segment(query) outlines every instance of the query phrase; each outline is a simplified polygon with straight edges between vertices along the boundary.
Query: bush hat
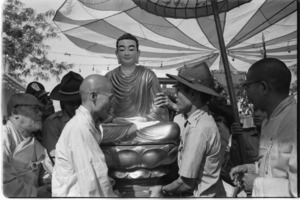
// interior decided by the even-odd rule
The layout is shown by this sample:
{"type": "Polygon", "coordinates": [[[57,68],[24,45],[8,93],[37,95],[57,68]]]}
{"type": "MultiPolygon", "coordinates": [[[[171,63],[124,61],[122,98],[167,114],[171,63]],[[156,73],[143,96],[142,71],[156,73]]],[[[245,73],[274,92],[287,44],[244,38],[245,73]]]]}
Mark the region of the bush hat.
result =
{"type": "Polygon", "coordinates": [[[81,84],[83,81],[83,77],[79,74],[72,71],[70,71],[63,77],[60,84],[59,84],[51,91],[50,96],[51,99],[61,101],[70,101],[77,100],[81,98],[79,93],[79,89],[81,84]]]}
{"type": "Polygon", "coordinates": [[[40,99],[44,96],[48,94],[50,92],[46,92],[44,86],[40,83],[36,81],[32,81],[34,82],[30,82],[27,86],[25,93],[30,94],[34,96],[39,99],[40,99]]]}
{"type": "Polygon", "coordinates": [[[169,77],[176,80],[181,83],[197,91],[216,96],[220,96],[220,94],[215,91],[214,86],[214,79],[206,63],[202,62],[197,64],[192,67],[184,68],[179,72],[178,76],[169,74],[165,74],[169,77]]]}

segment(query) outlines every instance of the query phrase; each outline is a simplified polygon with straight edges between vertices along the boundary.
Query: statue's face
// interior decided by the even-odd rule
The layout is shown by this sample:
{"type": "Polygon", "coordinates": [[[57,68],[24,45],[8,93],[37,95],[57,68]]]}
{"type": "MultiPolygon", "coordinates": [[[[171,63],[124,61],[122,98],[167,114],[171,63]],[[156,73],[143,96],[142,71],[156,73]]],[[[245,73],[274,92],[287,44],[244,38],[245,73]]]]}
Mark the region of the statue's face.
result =
{"type": "Polygon", "coordinates": [[[118,48],[117,48],[116,52],[115,52],[119,62],[122,66],[132,66],[139,62],[138,61],[140,55],[140,51],[137,48],[136,42],[134,40],[126,39],[124,40],[120,40],[118,44],[118,48]]]}

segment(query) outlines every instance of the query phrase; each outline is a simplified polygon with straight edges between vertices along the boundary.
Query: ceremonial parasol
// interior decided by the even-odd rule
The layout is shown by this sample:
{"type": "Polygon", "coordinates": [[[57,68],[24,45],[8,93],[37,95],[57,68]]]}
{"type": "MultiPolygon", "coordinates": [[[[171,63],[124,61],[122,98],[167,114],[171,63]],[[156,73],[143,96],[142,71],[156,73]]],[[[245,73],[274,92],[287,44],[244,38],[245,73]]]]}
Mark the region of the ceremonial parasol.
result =
{"type": "Polygon", "coordinates": [[[225,70],[230,97],[236,122],[239,121],[235,97],[232,87],[231,72],[246,71],[250,65],[264,56],[279,58],[289,66],[297,63],[297,0],[257,0],[253,1],[247,0],[128,0],[66,0],[57,12],[54,21],[65,36],[78,46],[107,59],[115,59],[115,42],[118,37],[126,32],[132,33],[139,38],[141,52],[140,63],[152,69],[161,70],[191,66],[199,62],[206,61],[211,70],[225,70]]]}

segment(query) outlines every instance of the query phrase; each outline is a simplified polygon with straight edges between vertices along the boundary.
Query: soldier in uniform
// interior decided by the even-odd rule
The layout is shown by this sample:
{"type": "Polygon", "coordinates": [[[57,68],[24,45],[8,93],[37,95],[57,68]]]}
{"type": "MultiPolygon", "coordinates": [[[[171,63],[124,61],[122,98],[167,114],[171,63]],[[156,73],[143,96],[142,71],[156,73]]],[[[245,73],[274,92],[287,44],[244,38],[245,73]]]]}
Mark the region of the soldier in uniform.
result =
{"type": "Polygon", "coordinates": [[[44,123],[42,133],[42,143],[50,154],[54,165],[54,161],[53,157],[55,156],[55,146],[65,125],[75,114],[76,109],[80,106],[81,102],[79,91],[80,86],[83,80],[82,76],[72,71],[70,71],[63,77],[60,84],[59,84],[51,91],[50,96],[51,99],[60,101],[61,110],[49,116],[44,123]]]}

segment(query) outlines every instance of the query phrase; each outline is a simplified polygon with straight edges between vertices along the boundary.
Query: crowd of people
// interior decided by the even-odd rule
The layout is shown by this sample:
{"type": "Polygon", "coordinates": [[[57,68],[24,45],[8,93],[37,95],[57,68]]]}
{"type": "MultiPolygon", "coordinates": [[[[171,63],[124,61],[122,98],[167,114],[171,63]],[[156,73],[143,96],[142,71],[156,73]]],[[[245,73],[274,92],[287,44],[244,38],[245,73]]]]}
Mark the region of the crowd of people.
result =
{"type": "Polygon", "coordinates": [[[7,105],[8,121],[3,127],[3,194],[8,197],[122,197],[114,186],[115,181],[109,177],[104,153],[101,148],[102,143],[117,140],[135,133],[151,124],[151,134],[155,135],[156,123],[166,123],[166,126],[179,127],[180,134],[177,159],[178,169],[178,178],[166,185],[154,185],[149,189],[150,197],[229,197],[226,184],[244,191],[251,197],[297,197],[297,103],[294,97],[289,95],[291,73],[283,62],[274,58],[265,58],[253,64],[247,72],[247,78],[243,85],[248,99],[253,105],[253,116],[255,128],[250,131],[242,128],[239,122],[234,121],[230,106],[217,103],[221,93],[215,89],[215,81],[205,62],[180,71],[177,75],[166,74],[170,78],[176,80],[175,89],[175,97],[171,98],[161,90],[158,80],[154,72],[143,66],[137,65],[140,54],[138,39],[130,34],[124,34],[116,42],[116,55],[120,66],[104,75],[92,74],[85,78],[72,71],[66,74],[61,81],[49,94],[41,83],[35,81],[28,84],[26,92],[12,95],[7,105]],[[233,135],[242,135],[245,154],[239,152],[241,148],[233,135]],[[114,129],[106,124],[127,122],[123,128],[114,129]],[[60,101],[61,111],[54,112],[52,100],[60,101]],[[247,156],[240,160],[240,155],[247,156]]]}

